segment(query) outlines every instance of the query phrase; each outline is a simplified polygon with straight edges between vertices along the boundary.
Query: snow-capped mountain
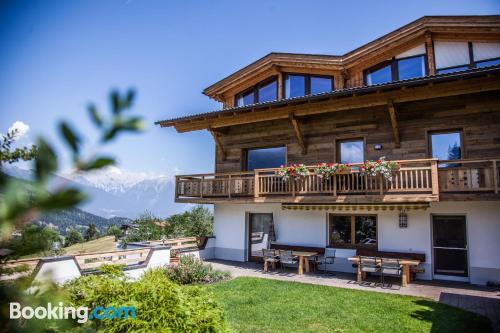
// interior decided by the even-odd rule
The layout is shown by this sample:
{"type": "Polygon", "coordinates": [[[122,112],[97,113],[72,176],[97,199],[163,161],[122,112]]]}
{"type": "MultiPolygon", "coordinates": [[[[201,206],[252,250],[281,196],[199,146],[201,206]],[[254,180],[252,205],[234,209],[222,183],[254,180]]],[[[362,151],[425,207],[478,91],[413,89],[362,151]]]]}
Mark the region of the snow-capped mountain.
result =
{"type": "MultiPolygon", "coordinates": [[[[165,175],[157,175],[149,173],[142,173],[125,171],[115,167],[111,167],[97,172],[78,174],[67,173],[55,176],[51,186],[57,186],[62,183],[73,185],[80,188],[89,196],[90,200],[81,205],[80,208],[93,214],[108,218],[116,216],[134,218],[147,211],[161,217],[166,217],[173,214],[183,212],[187,205],[174,203],[174,185],[173,178],[165,175]]],[[[10,166],[6,170],[12,176],[25,179],[32,179],[33,171],[10,166]]]]}

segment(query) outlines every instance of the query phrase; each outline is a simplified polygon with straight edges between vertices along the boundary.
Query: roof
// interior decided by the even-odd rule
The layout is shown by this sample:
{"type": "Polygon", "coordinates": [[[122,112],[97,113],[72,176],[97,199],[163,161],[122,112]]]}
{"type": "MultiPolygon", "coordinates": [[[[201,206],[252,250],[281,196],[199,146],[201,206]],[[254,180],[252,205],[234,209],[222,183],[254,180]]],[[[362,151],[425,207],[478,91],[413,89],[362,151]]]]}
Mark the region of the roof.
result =
{"type": "Polygon", "coordinates": [[[221,101],[220,96],[235,82],[248,79],[258,75],[266,69],[268,70],[274,66],[280,66],[281,63],[294,64],[302,62],[309,64],[332,66],[332,68],[345,69],[355,65],[357,62],[369,57],[387,47],[393,47],[399,43],[408,42],[409,38],[416,38],[430,32],[446,32],[448,33],[459,32],[464,29],[477,29],[494,27],[495,29],[489,32],[494,32],[498,33],[500,28],[500,15],[491,15],[479,16],[424,16],[391,32],[380,37],[342,55],[305,54],[277,52],[272,52],[235,72],[204,89],[203,93],[208,96],[217,100],[221,101]]]}
{"type": "Polygon", "coordinates": [[[434,83],[447,82],[471,78],[486,76],[494,74],[496,75],[500,74],[500,65],[496,66],[459,71],[450,73],[411,79],[390,82],[382,84],[349,88],[312,95],[296,97],[236,107],[219,110],[158,121],[154,123],[163,127],[175,126],[177,123],[210,118],[216,118],[224,116],[236,115],[240,113],[244,113],[252,110],[270,107],[276,107],[307,102],[321,101],[329,98],[336,97],[364,95],[372,93],[379,93],[397,88],[417,86],[425,84],[434,83]]]}

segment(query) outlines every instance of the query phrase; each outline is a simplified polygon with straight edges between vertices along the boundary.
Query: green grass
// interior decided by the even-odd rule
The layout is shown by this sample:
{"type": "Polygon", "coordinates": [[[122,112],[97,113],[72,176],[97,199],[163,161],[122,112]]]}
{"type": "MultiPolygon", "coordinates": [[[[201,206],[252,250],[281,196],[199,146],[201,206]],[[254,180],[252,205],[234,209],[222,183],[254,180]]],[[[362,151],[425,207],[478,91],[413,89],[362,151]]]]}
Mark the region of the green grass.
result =
{"type": "Polygon", "coordinates": [[[224,305],[227,317],[233,329],[237,332],[384,332],[491,332],[490,324],[487,318],[453,307],[438,303],[429,299],[381,293],[265,279],[242,277],[209,286],[220,302],[224,305]]]}

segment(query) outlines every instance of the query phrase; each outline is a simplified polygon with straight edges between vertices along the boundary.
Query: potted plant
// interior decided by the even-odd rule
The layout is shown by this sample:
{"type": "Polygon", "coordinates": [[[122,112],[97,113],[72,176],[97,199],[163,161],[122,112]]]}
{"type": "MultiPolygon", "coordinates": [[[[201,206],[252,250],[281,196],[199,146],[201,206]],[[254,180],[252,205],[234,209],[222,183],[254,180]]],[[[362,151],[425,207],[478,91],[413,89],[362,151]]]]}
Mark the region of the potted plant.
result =
{"type": "Polygon", "coordinates": [[[327,180],[331,177],[338,174],[347,174],[351,172],[351,166],[348,164],[343,164],[325,163],[321,163],[315,167],[314,172],[318,177],[324,179],[322,180],[327,180]]]}
{"type": "Polygon", "coordinates": [[[170,252],[170,265],[176,266],[179,264],[180,258],[180,254],[179,250],[175,249],[171,249],[170,252]]]}
{"type": "Polygon", "coordinates": [[[276,172],[277,175],[281,176],[284,180],[288,180],[289,178],[296,179],[300,179],[307,176],[309,173],[308,168],[303,164],[293,164],[289,166],[284,166],[282,165],[276,172]]]}
{"type": "Polygon", "coordinates": [[[396,172],[400,169],[400,165],[398,162],[390,161],[386,161],[385,156],[381,156],[379,160],[373,161],[369,160],[364,162],[364,163],[361,167],[361,172],[365,173],[372,176],[383,175],[387,180],[392,181],[392,178],[396,172]]]}

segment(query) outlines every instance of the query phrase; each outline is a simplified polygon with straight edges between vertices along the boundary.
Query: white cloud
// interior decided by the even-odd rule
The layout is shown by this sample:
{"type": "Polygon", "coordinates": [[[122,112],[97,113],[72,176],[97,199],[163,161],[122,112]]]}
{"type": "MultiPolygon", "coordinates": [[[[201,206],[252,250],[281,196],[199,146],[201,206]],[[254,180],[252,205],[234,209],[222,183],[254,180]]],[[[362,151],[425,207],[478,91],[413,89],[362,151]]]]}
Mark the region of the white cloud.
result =
{"type": "Polygon", "coordinates": [[[9,127],[8,132],[12,132],[17,130],[17,132],[15,138],[16,141],[22,139],[27,134],[30,129],[30,128],[28,125],[21,121],[16,121],[9,127]]]}

